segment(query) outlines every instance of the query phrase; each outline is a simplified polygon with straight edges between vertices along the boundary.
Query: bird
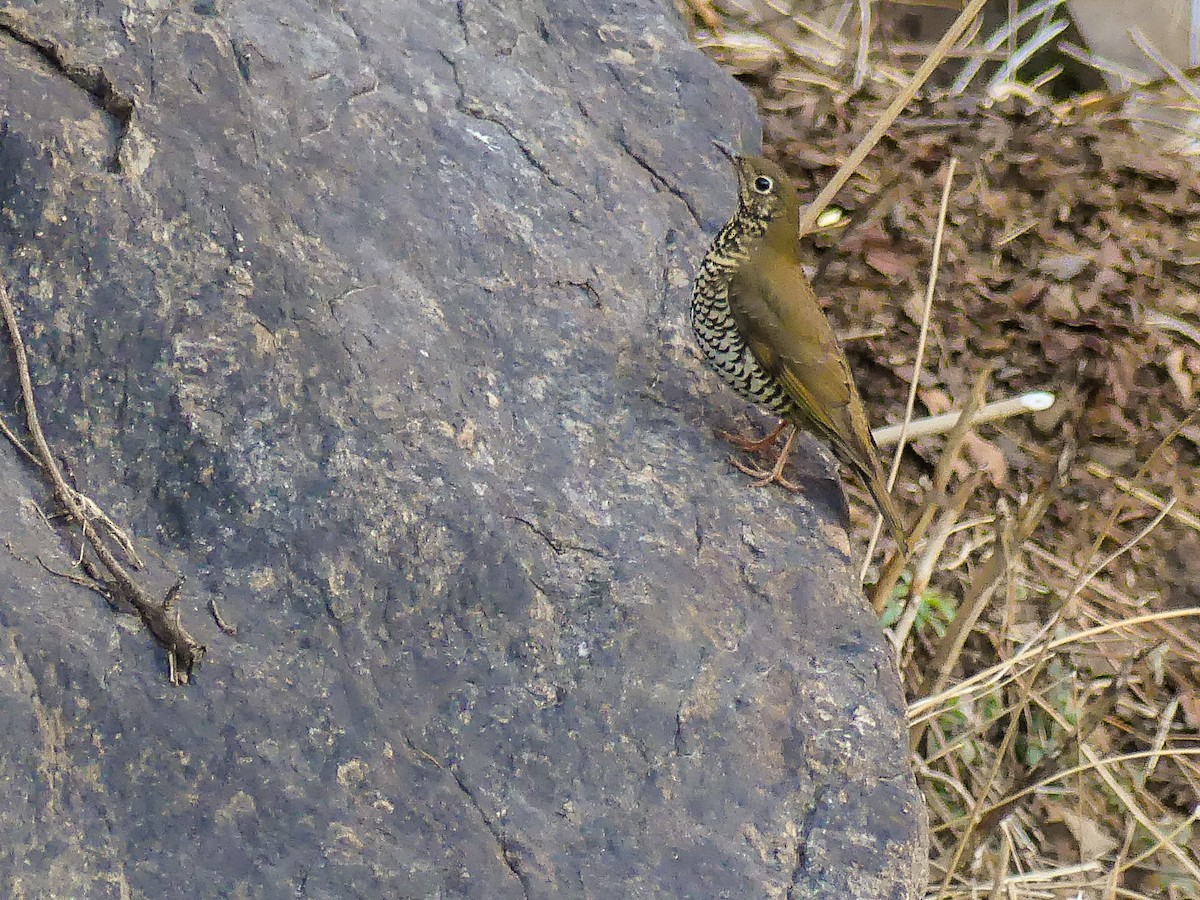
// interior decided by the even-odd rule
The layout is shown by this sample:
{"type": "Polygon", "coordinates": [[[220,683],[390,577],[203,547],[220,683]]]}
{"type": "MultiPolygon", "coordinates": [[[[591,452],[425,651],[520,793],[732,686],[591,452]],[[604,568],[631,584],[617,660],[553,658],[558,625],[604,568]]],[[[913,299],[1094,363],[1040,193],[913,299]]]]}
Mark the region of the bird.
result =
{"type": "Polygon", "coordinates": [[[759,157],[738,155],[720,142],[713,142],[733,162],[738,182],[738,206],[731,219],[720,229],[699,266],[690,302],[690,322],[703,355],[722,380],[748,401],[781,419],[779,427],[760,441],[730,438],[744,449],[761,450],[773,444],[785,426],[792,426],[779,457],[770,471],[754,469],[734,459],[740,469],[758,477],[755,487],[775,482],[796,491],[781,475],[799,428],[828,443],[837,459],[863,482],[902,553],[908,554],[907,532],[887,485],[863,404],[848,361],[802,267],[799,252],[799,194],[793,182],[777,164],[759,157]]]}

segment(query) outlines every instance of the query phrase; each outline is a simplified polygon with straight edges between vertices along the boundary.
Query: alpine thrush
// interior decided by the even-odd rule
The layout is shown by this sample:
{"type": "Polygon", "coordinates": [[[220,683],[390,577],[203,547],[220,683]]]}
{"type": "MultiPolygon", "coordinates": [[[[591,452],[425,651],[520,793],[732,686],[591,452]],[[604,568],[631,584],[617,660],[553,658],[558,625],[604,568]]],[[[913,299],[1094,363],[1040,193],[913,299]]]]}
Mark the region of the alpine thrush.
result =
{"type": "MultiPolygon", "coordinates": [[[[739,206],[730,221],[720,230],[701,264],[694,286],[690,309],[692,326],[704,355],[723,380],[745,398],[794,427],[773,469],[758,483],[781,482],[783,468],[798,426],[828,442],[838,459],[862,480],[902,551],[907,552],[907,534],[887,486],[863,405],[847,360],[800,264],[798,240],[799,197],[795,186],[778,166],[762,158],[737,156],[718,143],[737,169],[739,206]]],[[[742,447],[759,448],[766,442],[743,442],[742,447]]]]}

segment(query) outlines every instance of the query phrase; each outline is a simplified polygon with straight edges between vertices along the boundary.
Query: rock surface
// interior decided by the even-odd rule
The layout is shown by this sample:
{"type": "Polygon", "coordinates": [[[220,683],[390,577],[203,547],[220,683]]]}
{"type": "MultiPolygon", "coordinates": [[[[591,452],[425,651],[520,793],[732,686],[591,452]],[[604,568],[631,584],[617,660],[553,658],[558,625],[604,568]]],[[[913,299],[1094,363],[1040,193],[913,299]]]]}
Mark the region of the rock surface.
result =
{"type": "MultiPolygon", "coordinates": [[[[907,767],[900,694],[880,633],[852,584],[836,489],[814,455],[807,498],[746,489],[711,429],[734,424],[744,407],[701,368],[683,316],[693,264],[732,205],[732,178],[709,143],[715,136],[752,146],[758,130],[743,92],[687,45],[667,5],[641,0],[302,3],[296,0],[92,3],[25,0],[0,10],[0,260],[27,338],[46,431],[82,489],[137,533],[157,591],[188,575],[183,615],[210,655],[188,688],[167,683],[162,652],[137,622],[37,564],[69,568],[79,539],[41,518],[50,496],[35,471],[5,443],[0,456],[0,779],[0,890],[13,897],[914,897],[924,877],[923,808],[907,767]],[[224,636],[205,610],[213,598],[239,633],[224,636]]],[[[18,424],[17,389],[7,345],[0,389],[5,419],[18,424]]]]}

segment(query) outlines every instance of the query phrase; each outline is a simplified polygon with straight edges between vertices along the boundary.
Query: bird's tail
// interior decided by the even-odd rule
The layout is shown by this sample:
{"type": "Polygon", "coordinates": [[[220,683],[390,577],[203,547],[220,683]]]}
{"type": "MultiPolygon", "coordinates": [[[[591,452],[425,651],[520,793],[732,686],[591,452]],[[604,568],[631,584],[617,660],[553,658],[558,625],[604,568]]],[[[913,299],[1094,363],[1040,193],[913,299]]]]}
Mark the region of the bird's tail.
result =
{"type": "Polygon", "coordinates": [[[907,528],[902,520],[895,502],[887,488],[886,482],[877,465],[870,476],[864,479],[866,486],[886,524],[887,528],[898,545],[903,556],[908,556],[910,551],[907,528]]]}
{"type": "Polygon", "coordinates": [[[908,557],[910,550],[907,528],[901,517],[895,501],[888,490],[882,468],[877,456],[873,456],[867,465],[858,464],[856,460],[852,466],[869,492],[891,535],[898,545],[903,555],[908,557]]]}
{"type": "Polygon", "coordinates": [[[828,439],[834,454],[842,464],[855,473],[870,494],[889,532],[906,558],[911,551],[907,528],[889,491],[877,447],[870,433],[866,430],[864,417],[861,441],[850,444],[839,433],[817,421],[811,428],[819,435],[828,439]]]}
{"type": "Polygon", "coordinates": [[[886,483],[881,477],[868,484],[868,488],[882,516],[889,531],[899,547],[901,554],[905,557],[909,556],[910,550],[907,527],[901,518],[894,499],[887,490],[886,483]]]}

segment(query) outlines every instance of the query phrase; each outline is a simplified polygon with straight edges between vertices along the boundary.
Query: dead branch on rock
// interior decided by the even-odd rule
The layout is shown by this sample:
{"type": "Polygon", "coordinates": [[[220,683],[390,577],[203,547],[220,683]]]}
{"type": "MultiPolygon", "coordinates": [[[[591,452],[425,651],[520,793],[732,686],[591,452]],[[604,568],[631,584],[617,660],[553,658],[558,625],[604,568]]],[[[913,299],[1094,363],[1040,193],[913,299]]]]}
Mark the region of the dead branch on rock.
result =
{"type": "Polygon", "coordinates": [[[238,632],[237,626],[226,622],[222,616],[215,598],[210,598],[209,603],[209,608],[215,623],[222,632],[230,636],[236,636],[238,632]]]}
{"type": "Polygon", "coordinates": [[[140,568],[143,564],[127,534],[93,501],[69,485],[63,476],[42,429],[37,411],[26,351],[5,281],[0,275],[0,305],[12,345],[29,434],[33,443],[33,451],[29,451],[8,428],[3,433],[27,456],[31,457],[47,480],[69,519],[80,528],[86,543],[96,555],[103,569],[86,566],[96,583],[88,584],[112,604],[126,603],[135,610],[151,633],[167,651],[171,682],[177,684],[187,683],[193,670],[202,661],[206,648],[192,637],[181,623],[176,604],[182,588],[182,578],[176,582],[162,601],[155,600],[132,576],[105,543],[104,534],[117,544],[133,568],[140,568]]]}

